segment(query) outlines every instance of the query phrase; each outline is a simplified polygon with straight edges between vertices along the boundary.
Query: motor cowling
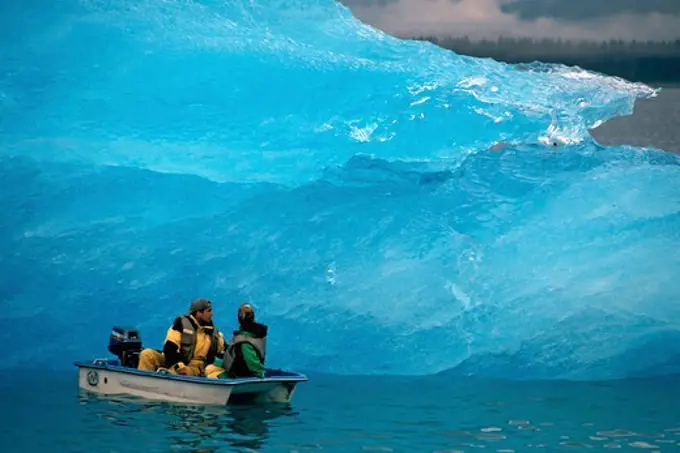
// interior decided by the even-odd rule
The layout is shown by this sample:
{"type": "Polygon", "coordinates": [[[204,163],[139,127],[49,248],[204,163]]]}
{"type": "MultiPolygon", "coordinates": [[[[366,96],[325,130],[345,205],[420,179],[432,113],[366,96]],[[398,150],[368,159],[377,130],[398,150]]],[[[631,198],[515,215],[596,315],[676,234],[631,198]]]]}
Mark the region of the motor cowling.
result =
{"type": "Polygon", "coordinates": [[[139,355],[142,350],[142,340],[139,332],[135,327],[114,326],[111,332],[109,341],[108,350],[120,360],[122,366],[126,367],[137,368],[139,359],[139,355]]]}

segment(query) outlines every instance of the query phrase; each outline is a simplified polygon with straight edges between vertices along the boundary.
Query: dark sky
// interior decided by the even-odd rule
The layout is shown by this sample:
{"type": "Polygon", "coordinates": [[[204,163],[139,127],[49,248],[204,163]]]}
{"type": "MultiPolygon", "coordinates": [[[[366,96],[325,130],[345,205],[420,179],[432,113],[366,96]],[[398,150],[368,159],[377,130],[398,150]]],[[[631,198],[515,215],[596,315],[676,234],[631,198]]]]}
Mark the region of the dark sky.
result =
{"type": "Polygon", "coordinates": [[[495,38],[499,35],[601,40],[605,39],[670,40],[680,39],[680,0],[339,0],[351,8],[355,16],[361,20],[389,33],[400,35],[439,35],[460,36],[467,35],[473,38],[495,38]]]}

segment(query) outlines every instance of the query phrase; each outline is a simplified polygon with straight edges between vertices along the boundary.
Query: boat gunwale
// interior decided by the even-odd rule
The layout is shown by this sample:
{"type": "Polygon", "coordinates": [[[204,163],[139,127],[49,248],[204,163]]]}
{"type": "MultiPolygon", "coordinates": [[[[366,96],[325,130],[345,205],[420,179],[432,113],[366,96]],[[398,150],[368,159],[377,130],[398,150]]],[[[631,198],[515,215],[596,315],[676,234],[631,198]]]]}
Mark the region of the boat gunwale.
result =
{"type": "Polygon", "coordinates": [[[77,361],[73,364],[79,368],[86,368],[102,370],[123,374],[183,382],[185,383],[218,386],[232,386],[252,384],[281,383],[292,383],[305,382],[309,379],[303,374],[277,369],[266,369],[269,371],[280,371],[289,375],[265,377],[255,377],[224,379],[219,379],[195,376],[189,376],[177,375],[169,373],[161,373],[125,367],[118,364],[113,365],[106,359],[94,359],[96,360],[77,361]],[[98,360],[105,361],[104,363],[97,363],[98,360]]]}

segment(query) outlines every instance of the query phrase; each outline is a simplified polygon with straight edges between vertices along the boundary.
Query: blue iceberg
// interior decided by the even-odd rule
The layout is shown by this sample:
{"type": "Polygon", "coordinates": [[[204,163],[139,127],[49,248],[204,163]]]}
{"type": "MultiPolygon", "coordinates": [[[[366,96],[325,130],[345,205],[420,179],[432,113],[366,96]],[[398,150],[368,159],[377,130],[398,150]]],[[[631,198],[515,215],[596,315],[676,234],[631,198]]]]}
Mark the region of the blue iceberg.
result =
{"type": "Polygon", "coordinates": [[[343,6],[330,0],[165,0],[67,0],[52,3],[13,0],[0,6],[0,33],[7,44],[0,51],[0,149],[1,341],[7,346],[1,367],[68,366],[74,360],[104,355],[109,329],[113,324],[136,324],[147,346],[159,348],[169,323],[197,296],[214,300],[218,326],[229,333],[240,301],[249,300],[257,307],[259,318],[270,325],[270,365],[341,374],[429,374],[474,375],[524,379],[600,379],[680,372],[680,190],[680,159],[656,149],[599,146],[587,131],[610,118],[631,113],[636,99],[657,94],[651,87],[560,65],[513,65],[458,55],[427,43],[397,39],[361,23],[343,6]]]}

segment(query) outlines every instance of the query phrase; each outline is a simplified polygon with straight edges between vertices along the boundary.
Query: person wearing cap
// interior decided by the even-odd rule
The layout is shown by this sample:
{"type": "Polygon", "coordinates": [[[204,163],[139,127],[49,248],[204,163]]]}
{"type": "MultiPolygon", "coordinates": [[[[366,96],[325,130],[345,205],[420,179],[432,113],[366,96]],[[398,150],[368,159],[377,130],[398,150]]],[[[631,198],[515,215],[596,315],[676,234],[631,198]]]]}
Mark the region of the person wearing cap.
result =
{"type": "Polygon", "coordinates": [[[265,371],[266,343],[268,331],[268,325],[255,322],[255,312],[253,306],[244,302],[239,308],[237,317],[238,317],[239,328],[233,332],[233,336],[229,342],[222,358],[218,358],[213,365],[209,366],[206,370],[206,377],[225,379],[241,377],[264,377],[265,371]]]}
{"type": "Polygon", "coordinates": [[[222,333],[213,325],[212,318],[213,314],[212,304],[209,300],[200,298],[192,302],[186,315],[177,317],[167,332],[163,350],[145,349],[140,353],[138,369],[143,370],[155,371],[161,368],[165,368],[171,373],[192,376],[200,376],[204,375],[206,367],[213,363],[216,357],[224,355],[225,341],[222,333]]]}

